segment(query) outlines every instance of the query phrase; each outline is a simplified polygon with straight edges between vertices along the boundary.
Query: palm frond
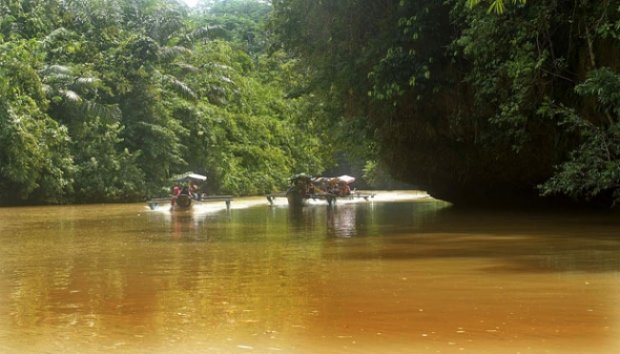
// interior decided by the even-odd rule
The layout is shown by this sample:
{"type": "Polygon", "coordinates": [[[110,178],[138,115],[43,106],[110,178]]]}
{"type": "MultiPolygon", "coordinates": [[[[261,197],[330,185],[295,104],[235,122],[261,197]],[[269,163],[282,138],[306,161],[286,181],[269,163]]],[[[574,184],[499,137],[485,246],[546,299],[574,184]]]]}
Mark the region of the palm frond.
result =
{"type": "Polygon", "coordinates": [[[208,38],[209,30],[207,26],[203,26],[205,27],[200,27],[191,32],[190,37],[192,40],[196,40],[201,39],[208,38]]]}
{"type": "Polygon", "coordinates": [[[223,64],[212,62],[211,62],[201,66],[204,68],[213,69],[217,69],[227,71],[232,69],[232,67],[223,64]]]}
{"type": "Polygon", "coordinates": [[[55,91],[54,87],[48,84],[44,83],[42,85],[42,90],[46,96],[54,95],[55,91]]]}
{"type": "MultiPolygon", "coordinates": [[[[498,14],[502,14],[505,10],[505,1],[503,0],[492,0],[488,8],[488,13],[494,12],[494,13],[498,14]]],[[[469,8],[472,8],[478,5],[481,1],[482,0],[467,0],[467,4],[469,8]]],[[[526,2],[526,0],[511,0],[512,4],[515,5],[519,4],[524,5],[526,2]]]]}
{"type": "Polygon", "coordinates": [[[54,84],[58,86],[65,86],[72,82],[74,80],[73,76],[69,75],[61,74],[57,74],[59,75],[54,75],[46,76],[42,78],[42,81],[50,84],[54,84]]]}
{"type": "Polygon", "coordinates": [[[212,84],[208,84],[210,85],[207,85],[207,96],[210,102],[217,105],[226,105],[228,102],[226,98],[226,90],[224,87],[212,84]]]}
{"type": "Polygon", "coordinates": [[[63,40],[67,40],[72,38],[75,37],[75,33],[63,27],[59,27],[51,32],[45,37],[43,38],[42,42],[45,47],[49,46],[50,45],[55,42],[63,40]]]}
{"type": "Polygon", "coordinates": [[[72,86],[77,89],[89,89],[96,88],[101,81],[99,79],[91,77],[82,77],[78,78],[74,81],[72,86]]]}
{"type": "Polygon", "coordinates": [[[220,80],[227,83],[231,84],[235,84],[235,82],[231,79],[225,76],[220,76],[219,79],[220,80]]]}
{"type": "Polygon", "coordinates": [[[174,77],[170,75],[165,75],[163,78],[165,83],[169,85],[173,90],[183,97],[187,99],[191,99],[193,100],[197,99],[197,96],[191,88],[183,82],[174,77]]]}
{"type": "Polygon", "coordinates": [[[59,90],[59,93],[61,93],[65,100],[72,102],[81,102],[82,100],[82,98],[75,92],[71,90],[59,90]]]}
{"type": "Polygon", "coordinates": [[[229,36],[228,32],[224,27],[220,26],[209,26],[208,28],[209,32],[209,36],[207,36],[211,39],[222,38],[226,38],[229,36]]]}
{"type": "Polygon", "coordinates": [[[80,106],[80,110],[83,115],[92,117],[95,116],[107,121],[116,121],[120,120],[122,113],[118,105],[109,105],[103,104],[88,100],[82,102],[80,106]]]}
{"type": "Polygon", "coordinates": [[[91,85],[95,83],[100,81],[99,79],[91,77],[83,77],[75,80],[75,82],[81,85],[91,85]]]}
{"type": "Polygon", "coordinates": [[[159,54],[161,59],[165,61],[175,58],[181,55],[191,54],[192,53],[190,49],[180,46],[174,46],[172,47],[162,47],[159,54]]]}
{"type": "Polygon", "coordinates": [[[504,11],[504,1],[502,0],[494,0],[490,5],[488,9],[488,13],[494,12],[498,14],[502,14],[504,11]]]}
{"type": "Polygon", "coordinates": [[[53,65],[46,65],[41,71],[40,69],[40,74],[45,75],[70,75],[71,73],[71,68],[68,66],[56,64],[51,64],[53,65]]]}
{"type": "Polygon", "coordinates": [[[480,0],[467,0],[467,3],[470,8],[472,8],[479,4],[480,0]]]}
{"type": "Polygon", "coordinates": [[[190,73],[188,72],[194,73],[199,71],[200,70],[196,67],[192,65],[184,63],[176,63],[175,65],[179,68],[185,73],[190,73]]]}

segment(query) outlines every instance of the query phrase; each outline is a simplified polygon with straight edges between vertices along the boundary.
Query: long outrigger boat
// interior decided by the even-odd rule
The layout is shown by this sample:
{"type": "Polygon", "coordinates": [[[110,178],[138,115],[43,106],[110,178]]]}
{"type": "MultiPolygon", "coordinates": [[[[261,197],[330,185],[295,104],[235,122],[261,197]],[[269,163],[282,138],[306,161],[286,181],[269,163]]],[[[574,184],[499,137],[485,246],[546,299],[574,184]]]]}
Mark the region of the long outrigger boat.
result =
{"type": "Polygon", "coordinates": [[[305,174],[299,174],[290,177],[290,186],[286,193],[270,194],[266,196],[270,204],[273,205],[275,199],[279,197],[286,197],[289,205],[293,207],[300,207],[308,204],[308,200],[325,200],[329,206],[335,205],[337,199],[354,199],[358,198],[368,200],[376,195],[372,193],[351,192],[349,185],[355,181],[354,177],[344,175],[339,177],[319,177],[313,178],[305,174]]]}
{"type": "Polygon", "coordinates": [[[162,198],[156,198],[150,199],[147,203],[151,210],[158,209],[161,204],[170,204],[170,210],[178,211],[191,210],[192,206],[197,203],[203,203],[209,201],[224,201],[228,211],[233,197],[230,195],[218,195],[210,196],[200,193],[195,190],[197,185],[207,180],[207,177],[202,175],[196,174],[192,172],[188,172],[174,177],[175,185],[172,197],[162,198]],[[183,184],[182,188],[178,185],[183,184]]]}

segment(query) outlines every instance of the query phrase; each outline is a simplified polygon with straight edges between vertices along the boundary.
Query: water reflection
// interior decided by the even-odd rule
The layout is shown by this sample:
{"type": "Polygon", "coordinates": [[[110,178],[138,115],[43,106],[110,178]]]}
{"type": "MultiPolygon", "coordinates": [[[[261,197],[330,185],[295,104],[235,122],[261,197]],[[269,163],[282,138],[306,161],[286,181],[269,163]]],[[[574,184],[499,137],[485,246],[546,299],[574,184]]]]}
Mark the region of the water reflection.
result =
{"type": "Polygon", "coordinates": [[[457,210],[435,201],[383,201],[372,203],[337,204],[334,208],[318,205],[297,210],[257,203],[244,208],[193,213],[149,212],[136,205],[0,209],[0,353],[42,352],[105,353],[237,353],[241,352],[330,353],[538,352],[561,353],[611,353],[620,350],[620,240],[618,234],[620,219],[599,214],[457,210]]]}
{"type": "Polygon", "coordinates": [[[316,234],[320,231],[324,231],[324,234],[328,236],[348,238],[357,235],[357,216],[360,211],[356,205],[350,204],[345,205],[328,206],[320,205],[301,208],[287,208],[289,229],[292,234],[299,235],[316,234]]]}
{"type": "Polygon", "coordinates": [[[327,207],[322,205],[320,206],[316,206],[297,208],[299,207],[285,208],[288,216],[288,229],[290,234],[300,236],[304,235],[306,236],[316,234],[317,230],[324,230],[325,211],[327,207]]]}
{"type": "Polygon", "coordinates": [[[172,239],[177,240],[206,240],[208,237],[207,224],[208,214],[204,213],[188,211],[165,211],[161,212],[157,212],[149,213],[149,218],[151,222],[164,224],[172,239]]]}
{"type": "Polygon", "coordinates": [[[331,236],[347,238],[357,235],[357,229],[356,225],[357,211],[356,205],[351,204],[347,205],[337,205],[332,207],[327,210],[327,234],[331,236]]]}

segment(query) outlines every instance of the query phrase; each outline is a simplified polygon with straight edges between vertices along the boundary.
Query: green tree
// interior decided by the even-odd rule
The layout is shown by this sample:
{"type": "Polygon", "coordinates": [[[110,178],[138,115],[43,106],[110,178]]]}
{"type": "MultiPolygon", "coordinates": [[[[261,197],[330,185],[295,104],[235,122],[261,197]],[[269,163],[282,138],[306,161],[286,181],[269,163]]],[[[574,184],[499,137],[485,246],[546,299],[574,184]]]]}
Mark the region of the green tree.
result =
{"type": "MultiPolygon", "coordinates": [[[[505,10],[505,4],[504,0],[489,0],[486,2],[489,2],[488,12],[494,12],[498,14],[502,14],[505,10]]],[[[473,8],[474,7],[478,5],[481,1],[479,0],[467,0],[468,5],[473,8]]],[[[527,0],[512,0],[512,5],[519,4],[525,4],[527,0]]]]}
{"type": "Polygon", "coordinates": [[[74,165],[69,150],[69,137],[66,129],[48,116],[45,112],[47,103],[41,82],[35,68],[41,65],[42,56],[40,48],[36,41],[17,40],[0,45],[0,83],[0,177],[0,200],[6,204],[27,199],[37,202],[61,202],[64,196],[70,189],[74,165]]]}
{"type": "Polygon", "coordinates": [[[587,80],[574,88],[579,95],[595,97],[597,101],[598,110],[606,116],[608,121],[601,124],[595,124],[592,119],[582,118],[575,110],[562,105],[557,105],[550,103],[541,109],[542,114],[559,120],[562,125],[575,132],[579,137],[580,145],[570,152],[569,160],[556,166],[557,173],[540,187],[544,195],[548,195],[561,193],[578,200],[604,199],[600,201],[615,203],[620,200],[620,74],[608,68],[601,68],[590,72],[587,80]]]}
{"type": "Polygon", "coordinates": [[[296,59],[271,46],[264,23],[271,7],[264,2],[236,1],[209,3],[205,12],[192,11],[177,2],[162,0],[58,1],[43,0],[9,1],[0,2],[1,89],[0,138],[0,202],[102,202],[135,200],[161,192],[171,176],[189,169],[209,175],[210,192],[252,194],[284,188],[288,175],[301,171],[319,173],[329,159],[332,144],[323,143],[322,123],[318,119],[324,112],[319,98],[299,93],[309,76],[298,71],[296,59]]]}
{"type": "MultiPolygon", "coordinates": [[[[570,108],[610,137],[607,115],[593,104],[594,100],[575,91],[575,87],[586,80],[590,71],[606,66],[616,72],[619,64],[614,59],[620,46],[616,29],[620,15],[617,4],[609,1],[549,2],[519,2],[508,7],[505,1],[491,1],[491,11],[504,13],[500,16],[470,1],[339,1],[307,2],[299,0],[273,0],[274,12],[272,26],[286,50],[300,57],[303,69],[312,76],[307,90],[320,97],[326,108],[324,121],[361,128],[358,141],[370,136],[376,140],[376,156],[370,158],[388,167],[392,175],[429,191],[435,196],[457,202],[505,202],[539,197],[537,186],[554,176],[554,167],[565,161],[574,161],[573,151],[581,151],[580,144],[591,139],[586,132],[575,133],[554,113],[554,119],[544,119],[539,113],[549,100],[570,108]]],[[[607,194],[609,189],[592,188],[593,194],[607,194]]]]}

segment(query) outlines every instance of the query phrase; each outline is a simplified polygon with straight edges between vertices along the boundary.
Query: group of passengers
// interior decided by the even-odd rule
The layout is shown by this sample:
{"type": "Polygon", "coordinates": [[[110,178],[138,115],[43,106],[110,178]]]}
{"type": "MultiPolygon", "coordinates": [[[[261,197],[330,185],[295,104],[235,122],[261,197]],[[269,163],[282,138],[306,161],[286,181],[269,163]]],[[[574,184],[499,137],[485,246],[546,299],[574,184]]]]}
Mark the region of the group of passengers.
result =
{"type": "Polygon", "coordinates": [[[176,204],[176,199],[181,195],[187,195],[193,199],[200,200],[202,195],[199,192],[199,187],[195,183],[191,181],[187,181],[187,183],[179,184],[181,183],[175,183],[172,189],[171,208],[176,204]]]}
{"type": "Polygon", "coordinates": [[[347,196],[351,194],[351,190],[349,184],[337,178],[317,178],[313,180],[308,180],[306,185],[302,187],[304,188],[307,195],[319,194],[322,193],[327,193],[335,195],[341,197],[347,196]]]}

